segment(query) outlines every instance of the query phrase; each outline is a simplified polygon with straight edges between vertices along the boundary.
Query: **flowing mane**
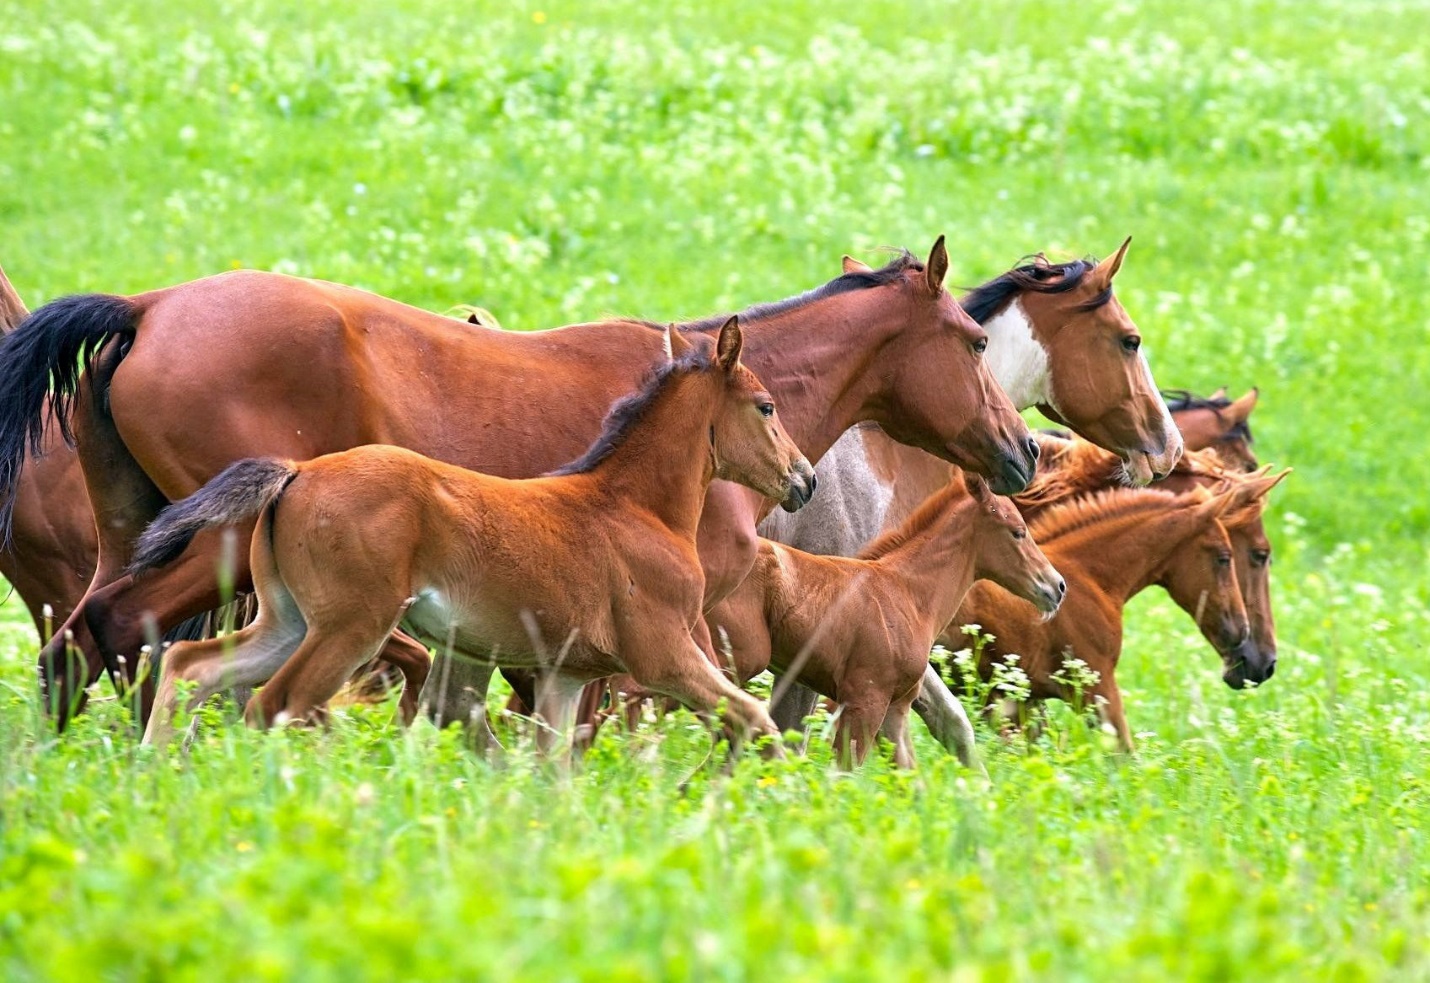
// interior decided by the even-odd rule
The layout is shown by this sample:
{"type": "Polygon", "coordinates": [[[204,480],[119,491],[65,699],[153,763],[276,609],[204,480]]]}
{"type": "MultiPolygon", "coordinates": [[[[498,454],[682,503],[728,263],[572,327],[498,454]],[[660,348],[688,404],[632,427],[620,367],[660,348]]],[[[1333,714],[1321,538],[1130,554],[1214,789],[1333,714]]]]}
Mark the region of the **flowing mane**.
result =
{"type": "Polygon", "coordinates": [[[889,555],[930,525],[947,506],[955,495],[967,493],[961,482],[952,482],[930,495],[917,507],[913,513],[895,528],[885,532],[860,550],[856,555],[857,559],[876,560],[889,555]]]}
{"type": "MultiPolygon", "coordinates": [[[[782,300],[757,304],[737,313],[741,324],[767,319],[801,308],[817,301],[849,292],[881,286],[898,281],[908,272],[922,272],[925,264],[905,249],[882,267],[872,270],[849,272],[801,294],[782,300]]],[[[730,314],[717,314],[676,325],[679,330],[700,332],[720,327],[730,318],[730,314]]],[[[619,319],[664,331],[667,325],[641,319],[619,319]]]]}
{"type": "Polygon", "coordinates": [[[1036,518],[1030,526],[1030,531],[1036,541],[1045,546],[1052,541],[1102,522],[1155,512],[1165,512],[1186,497],[1155,489],[1112,488],[1057,504],[1036,518]]]}
{"type": "Polygon", "coordinates": [[[642,421],[671,380],[696,372],[708,369],[712,366],[711,354],[706,347],[697,347],[678,359],[665,361],[654,368],[645,378],[640,388],[615,402],[605,417],[600,435],[580,457],[548,473],[548,476],[564,476],[587,473],[595,469],[622,445],[632,431],[642,421]]]}
{"type": "Polygon", "coordinates": [[[1040,433],[1035,435],[1040,447],[1040,465],[1033,481],[1028,488],[1013,497],[1020,509],[1047,508],[1070,498],[1105,486],[1110,482],[1125,484],[1125,466],[1117,456],[1083,439],[1065,439],[1048,433],[1040,433]]]}
{"type": "MultiPolygon", "coordinates": [[[[973,320],[982,324],[999,312],[1020,292],[1032,292],[1048,294],[1064,293],[1075,289],[1096,266],[1096,261],[1090,257],[1057,264],[1031,262],[1018,266],[971,290],[960,300],[960,304],[973,320]]],[[[1112,290],[1110,286],[1095,297],[1079,306],[1079,310],[1092,310],[1107,304],[1112,298],[1112,290]]]]}

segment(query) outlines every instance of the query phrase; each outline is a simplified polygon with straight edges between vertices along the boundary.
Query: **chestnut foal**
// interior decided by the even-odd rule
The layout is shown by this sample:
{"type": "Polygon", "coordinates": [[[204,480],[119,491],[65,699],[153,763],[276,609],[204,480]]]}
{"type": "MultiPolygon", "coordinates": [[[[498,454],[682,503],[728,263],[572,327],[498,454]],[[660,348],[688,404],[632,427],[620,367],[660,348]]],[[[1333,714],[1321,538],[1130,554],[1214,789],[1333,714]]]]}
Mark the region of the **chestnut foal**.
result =
{"type": "Polygon", "coordinates": [[[1017,652],[1021,669],[1029,676],[1032,700],[1073,699],[1071,688],[1057,679],[1069,655],[1081,660],[1100,676],[1087,695],[1097,701],[1099,713],[1115,730],[1120,747],[1129,752],[1135,749],[1114,675],[1123,642],[1123,609],[1132,596],[1154,583],[1163,583],[1175,602],[1193,616],[1205,636],[1222,652],[1234,651],[1249,633],[1248,620],[1232,561],[1232,545],[1221,519],[1260,503],[1279,478],[1257,474],[1229,481],[1216,493],[1200,488],[1179,496],[1158,490],[1115,489],[1055,506],[1032,522],[1032,532],[1050,559],[1067,578],[1068,595],[1054,618],[1044,620],[1023,601],[992,585],[976,584],[940,641],[951,649],[964,646],[958,626],[975,623],[996,639],[982,651],[978,672],[986,680],[991,678],[993,664],[1017,652]]]}
{"type": "Polygon", "coordinates": [[[902,768],[914,767],[914,753],[907,725],[910,706],[918,694],[934,640],[956,612],[974,580],[986,578],[1030,602],[1046,616],[1058,610],[1066,584],[1035,543],[1010,499],[994,496],[982,478],[969,475],[934,494],[896,530],[881,537],[854,558],[811,554],[762,539],[755,568],[741,586],[715,610],[729,636],[737,674],[744,681],[769,667],[779,674],[795,672],[801,681],[840,704],[835,741],[841,764],[862,763],[880,731],[894,744],[894,763],[902,768]]]}
{"type": "Polygon", "coordinates": [[[779,423],[765,386],[739,362],[742,339],[737,318],[728,320],[713,347],[671,329],[666,336],[670,355],[638,393],[615,404],[596,443],[581,458],[543,478],[507,479],[469,471],[390,446],[366,446],[297,463],[254,458],[231,466],[198,493],[166,509],[143,535],[133,566],[138,573],[178,557],[199,529],[258,518],[250,555],[260,607],[256,622],[229,639],[175,645],[165,660],[145,741],[162,742],[170,732],[178,679],[198,681],[194,703],[227,683],[267,684],[247,705],[252,725],[310,719],[399,624],[418,637],[479,663],[538,669],[537,711],[547,724],[537,739],[544,753],[564,747],[575,701],[587,681],[627,671],[645,686],[705,712],[721,705],[738,734],[778,735],[762,704],[717,672],[690,634],[701,616],[704,581],[694,539],[706,491],[713,478],[736,481],[772,499],[806,498],[814,472],[779,423]]]}

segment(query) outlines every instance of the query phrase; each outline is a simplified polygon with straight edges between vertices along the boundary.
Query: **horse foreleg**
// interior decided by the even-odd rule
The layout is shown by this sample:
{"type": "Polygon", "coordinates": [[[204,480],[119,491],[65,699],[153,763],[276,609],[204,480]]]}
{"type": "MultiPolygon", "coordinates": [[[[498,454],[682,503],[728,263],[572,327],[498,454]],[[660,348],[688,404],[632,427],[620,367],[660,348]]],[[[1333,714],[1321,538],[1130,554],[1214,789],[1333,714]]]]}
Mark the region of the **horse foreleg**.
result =
{"type": "Polygon", "coordinates": [[[1135,752],[1135,744],[1126,717],[1120,690],[1111,674],[1104,674],[1091,691],[1097,700],[1098,714],[1103,723],[1111,726],[1115,732],[1120,751],[1130,754],[1135,752]]]}
{"type": "Polygon", "coordinates": [[[975,732],[962,704],[946,686],[933,666],[929,665],[925,670],[918,694],[913,700],[912,707],[924,721],[933,737],[945,748],[956,755],[961,764],[987,777],[987,772],[977,755],[975,732]]]}
{"type": "Polygon", "coordinates": [[[587,680],[556,671],[544,671],[539,674],[536,689],[536,704],[534,716],[538,724],[537,747],[541,755],[568,761],[571,748],[571,728],[582,693],[589,688],[587,680]]]}
{"type": "Polygon", "coordinates": [[[870,695],[857,703],[841,705],[835,731],[836,758],[840,768],[846,770],[863,764],[889,712],[889,700],[870,695]]]}

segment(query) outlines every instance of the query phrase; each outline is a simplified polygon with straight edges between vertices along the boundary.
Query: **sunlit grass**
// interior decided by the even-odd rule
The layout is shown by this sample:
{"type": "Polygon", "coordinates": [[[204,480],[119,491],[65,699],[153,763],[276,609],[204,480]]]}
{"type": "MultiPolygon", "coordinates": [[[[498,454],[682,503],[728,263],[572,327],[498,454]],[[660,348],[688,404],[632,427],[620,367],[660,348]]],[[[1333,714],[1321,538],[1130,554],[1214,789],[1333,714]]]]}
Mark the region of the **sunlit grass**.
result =
{"type": "Polygon", "coordinates": [[[75,290],[139,291],[241,265],[349,281],[438,311],[473,302],[519,330],[622,312],[666,320],[795,294],[837,274],[840,255],[949,237],[955,282],[972,285],[1036,250],[1103,253],[1135,236],[1117,293],[1142,328],[1164,386],[1263,388],[1254,426],[1262,459],[1297,467],[1270,507],[1281,662],[1267,687],[1232,694],[1191,622],[1153,593],[1133,603],[1121,681],[1140,753],[1122,761],[1066,710],[1033,750],[983,736],[993,787],[977,786],[919,732],[920,774],[899,776],[881,761],[853,777],[831,773],[827,746],[787,765],[745,760],[730,779],[700,769],[711,739],[684,713],[629,737],[608,729],[582,768],[564,777],[535,763],[522,727],[502,769],[469,758],[452,734],[394,728],[390,706],[341,712],[329,732],[254,735],[210,709],[191,752],[155,756],[135,749],[122,708],[105,702],[59,742],[39,724],[33,682],[34,636],[13,599],[0,631],[0,973],[7,978],[880,978],[946,976],[957,965],[992,978],[1411,978],[1428,974],[1426,865],[1430,534],[1425,264],[1430,234],[1430,11],[1416,4],[1300,3],[868,4],[831,9],[827,4],[450,4],[160,4],[0,1],[0,262],[31,306],[75,290]]]}

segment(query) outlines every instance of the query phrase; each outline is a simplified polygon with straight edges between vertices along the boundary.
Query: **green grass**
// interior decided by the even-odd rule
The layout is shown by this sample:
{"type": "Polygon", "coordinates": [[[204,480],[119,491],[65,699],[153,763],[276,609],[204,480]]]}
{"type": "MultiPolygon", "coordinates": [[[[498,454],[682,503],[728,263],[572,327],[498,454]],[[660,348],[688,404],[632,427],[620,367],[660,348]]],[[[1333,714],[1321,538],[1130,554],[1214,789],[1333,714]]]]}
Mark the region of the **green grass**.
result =
{"type": "Polygon", "coordinates": [[[507,768],[490,769],[426,726],[399,732],[387,707],[340,715],[330,732],[257,736],[213,713],[190,754],[140,754],[111,702],[56,742],[37,720],[31,629],[12,600],[0,625],[0,974],[7,978],[121,978],[891,978],[1375,978],[1430,977],[1428,864],[1430,559],[1425,261],[1430,238],[1430,11],[1418,4],[1304,3],[862,4],[783,3],[543,4],[140,3],[0,0],[0,261],[31,306],[69,291],[139,291],[241,265],[335,278],[435,309],[476,302],[521,329],[621,312],[668,319],[787,296],[835,275],[840,254],[949,237],[955,282],[974,284],[1038,249],[1102,253],[1135,235],[1117,293],[1146,333],[1160,383],[1197,389],[1262,387],[1255,427],[1262,459],[1296,466],[1271,508],[1281,666],[1263,690],[1232,694],[1188,620],[1152,595],[1133,605],[1122,681],[1141,751],[1121,761],[1066,713],[1033,751],[984,737],[993,788],[974,787],[919,731],[920,774],[831,774],[826,747],[786,766],[747,761],[727,780],[698,770],[709,740],[684,714],[630,738],[607,733],[582,770],[563,779],[534,764],[524,733],[507,768]]]}

